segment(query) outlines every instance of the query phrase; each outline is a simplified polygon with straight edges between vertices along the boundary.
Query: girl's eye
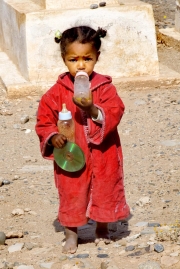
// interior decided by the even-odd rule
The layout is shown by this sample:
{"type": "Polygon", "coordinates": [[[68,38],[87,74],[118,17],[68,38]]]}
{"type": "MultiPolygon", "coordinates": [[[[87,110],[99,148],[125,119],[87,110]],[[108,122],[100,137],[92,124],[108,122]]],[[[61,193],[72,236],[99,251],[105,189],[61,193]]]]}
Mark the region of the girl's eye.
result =
{"type": "Polygon", "coordinates": [[[93,59],[89,58],[86,58],[85,61],[91,61],[93,59]]]}
{"type": "Polygon", "coordinates": [[[72,62],[76,62],[76,59],[71,59],[68,61],[72,62]]]}

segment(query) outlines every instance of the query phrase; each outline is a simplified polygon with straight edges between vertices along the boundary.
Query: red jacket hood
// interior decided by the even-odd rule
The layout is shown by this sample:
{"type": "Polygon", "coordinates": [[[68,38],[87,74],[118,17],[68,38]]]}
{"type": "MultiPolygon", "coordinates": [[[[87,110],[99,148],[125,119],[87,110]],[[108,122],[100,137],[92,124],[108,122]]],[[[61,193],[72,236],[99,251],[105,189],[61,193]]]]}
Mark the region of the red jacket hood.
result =
{"type": "MultiPolygon", "coordinates": [[[[110,76],[104,75],[99,74],[95,72],[94,71],[91,75],[91,91],[96,89],[98,87],[105,84],[110,84],[112,82],[112,78],[110,76]]],[[[62,85],[72,91],[74,91],[74,85],[71,76],[69,72],[66,72],[62,74],[58,77],[57,83],[62,85]]]]}

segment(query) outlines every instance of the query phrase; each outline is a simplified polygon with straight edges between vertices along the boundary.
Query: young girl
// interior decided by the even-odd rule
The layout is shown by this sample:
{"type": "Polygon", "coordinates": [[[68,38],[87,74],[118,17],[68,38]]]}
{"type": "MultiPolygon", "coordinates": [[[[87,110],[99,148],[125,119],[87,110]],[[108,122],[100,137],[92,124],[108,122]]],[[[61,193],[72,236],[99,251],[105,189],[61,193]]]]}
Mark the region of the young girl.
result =
{"type": "Polygon", "coordinates": [[[84,26],[69,29],[63,32],[61,36],[55,38],[55,41],[60,43],[61,55],[63,60],[69,71],[60,75],[55,85],[51,88],[43,95],[39,105],[37,117],[36,132],[39,137],[42,156],[47,159],[53,159],[53,147],[60,148],[64,146],[67,141],[66,137],[58,132],[57,124],[58,118],[58,114],[62,109],[62,104],[65,103],[68,110],[70,110],[75,123],[75,142],[84,152],[86,164],[84,168],[77,172],[69,172],[62,170],[54,161],[54,173],[56,186],[58,190],[60,201],[59,212],[58,217],[60,222],[65,228],[66,242],[63,248],[63,253],[75,253],[77,249],[77,227],[84,225],[91,219],[97,222],[96,231],[96,244],[103,239],[105,243],[109,243],[108,223],[117,221],[128,217],[129,213],[129,208],[126,202],[123,181],[123,160],[120,139],[118,134],[117,127],[122,117],[124,110],[124,106],[113,85],[111,77],[98,74],[93,71],[100,54],[101,38],[106,37],[106,31],[100,28],[96,31],[90,27],[84,26]],[[83,99],[77,102],[73,97],[73,89],[74,77],[78,71],[84,71],[88,74],[91,84],[91,100],[83,99]]]}

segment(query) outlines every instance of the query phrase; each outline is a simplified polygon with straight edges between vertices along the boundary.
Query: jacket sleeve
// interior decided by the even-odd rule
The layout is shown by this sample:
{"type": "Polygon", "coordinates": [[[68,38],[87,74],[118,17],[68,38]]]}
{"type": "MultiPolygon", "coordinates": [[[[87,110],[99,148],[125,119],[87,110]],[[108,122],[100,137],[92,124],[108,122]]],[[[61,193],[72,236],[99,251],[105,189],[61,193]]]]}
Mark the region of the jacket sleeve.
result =
{"type": "Polygon", "coordinates": [[[104,86],[103,85],[98,95],[96,94],[93,95],[94,101],[94,105],[99,109],[100,109],[103,116],[103,120],[102,124],[97,124],[99,123],[95,122],[90,118],[88,118],[87,134],[87,138],[89,142],[97,145],[101,144],[108,134],[116,130],[119,123],[123,115],[125,107],[121,99],[118,95],[115,86],[111,84],[108,85],[104,86]]]}
{"type": "Polygon", "coordinates": [[[48,141],[53,135],[58,133],[57,123],[58,119],[58,108],[57,103],[53,95],[47,92],[42,98],[39,104],[39,105],[37,113],[37,122],[35,128],[35,129],[40,141],[40,148],[42,156],[47,159],[53,159],[53,154],[52,156],[53,150],[53,146],[49,145],[48,141]]]}

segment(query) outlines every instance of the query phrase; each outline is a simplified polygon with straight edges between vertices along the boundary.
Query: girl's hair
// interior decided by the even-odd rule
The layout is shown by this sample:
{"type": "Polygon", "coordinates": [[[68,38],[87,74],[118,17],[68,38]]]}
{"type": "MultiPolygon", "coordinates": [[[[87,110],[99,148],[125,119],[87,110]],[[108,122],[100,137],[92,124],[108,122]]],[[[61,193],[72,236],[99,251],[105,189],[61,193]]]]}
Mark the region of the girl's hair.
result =
{"type": "Polygon", "coordinates": [[[107,31],[101,28],[97,28],[99,29],[96,31],[90,27],[86,26],[77,26],[79,27],[75,27],[65,30],[60,38],[55,37],[55,41],[56,43],[60,43],[60,47],[62,55],[65,55],[66,53],[66,46],[76,41],[83,44],[87,43],[91,43],[98,52],[101,46],[101,38],[105,37],[107,31]]]}

